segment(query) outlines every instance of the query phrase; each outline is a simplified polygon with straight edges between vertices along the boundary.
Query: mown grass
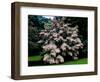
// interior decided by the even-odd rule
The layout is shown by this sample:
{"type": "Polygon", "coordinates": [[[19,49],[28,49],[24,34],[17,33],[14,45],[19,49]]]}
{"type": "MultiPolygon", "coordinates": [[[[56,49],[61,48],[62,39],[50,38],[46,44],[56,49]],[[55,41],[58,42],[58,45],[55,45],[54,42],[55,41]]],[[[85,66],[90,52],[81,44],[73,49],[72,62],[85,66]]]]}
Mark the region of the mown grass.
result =
{"type": "MultiPolygon", "coordinates": [[[[70,65],[74,64],[72,65],[83,64],[87,64],[88,62],[87,58],[84,58],[76,60],[66,61],[62,64],[59,65],[70,65]]],[[[41,61],[42,56],[37,55],[39,56],[34,56],[28,57],[28,62],[42,62],[41,61]]],[[[34,63],[33,64],[33,66],[35,66],[34,63]]],[[[35,65],[37,66],[39,66],[39,65],[35,65]]],[[[44,64],[43,63],[43,65],[44,65],[44,64]]]]}

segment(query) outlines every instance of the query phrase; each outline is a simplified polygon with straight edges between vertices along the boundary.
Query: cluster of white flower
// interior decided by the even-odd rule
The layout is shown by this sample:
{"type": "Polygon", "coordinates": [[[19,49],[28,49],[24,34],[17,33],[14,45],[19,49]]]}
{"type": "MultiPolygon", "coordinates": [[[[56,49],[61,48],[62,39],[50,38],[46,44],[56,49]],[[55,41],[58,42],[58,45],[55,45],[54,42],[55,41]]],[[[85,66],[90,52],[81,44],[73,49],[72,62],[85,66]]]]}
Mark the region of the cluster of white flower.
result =
{"type": "Polygon", "coordinates": [[[38,41],[38,43],[42,43],[43,44],[42,47],[44,52],[47,52],[44,54],[43,61],[50,64],[56,64],[63,63],[65,61],[64,57],[68,55],[72,57],[74,59],[78,59],[79,51],[79,49],[83,48],[83,44],[80,39],[79,37],[78,39],[78,28],[77,24],[75,27],[71,27],[67,25],[69,24],[66,24],[62,27],[58,27],[47,30],[46,29],[41,31],[39,34],[39,37],[41,37],[41,40],[38,41]]]}

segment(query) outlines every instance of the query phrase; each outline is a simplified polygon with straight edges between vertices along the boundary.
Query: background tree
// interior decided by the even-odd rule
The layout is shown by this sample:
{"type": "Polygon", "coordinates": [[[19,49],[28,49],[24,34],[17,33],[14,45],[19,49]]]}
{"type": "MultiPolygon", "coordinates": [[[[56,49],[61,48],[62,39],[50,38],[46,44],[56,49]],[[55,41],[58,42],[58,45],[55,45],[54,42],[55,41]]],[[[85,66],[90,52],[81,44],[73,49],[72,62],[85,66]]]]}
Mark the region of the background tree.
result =
{"type": "Polygon", "coordinates": [[[28,18],[28,55],[31,56],[34,54],[35,55],[40,54],[41,48],[41,47],[37,42],[39,39],[38,34],[43,28],[44,30],[44,23],[46,23],[48,19],[43,17],[44,16],[34,16],[36,15],[32,16],[34,15],[29,15],[28,18]]]}

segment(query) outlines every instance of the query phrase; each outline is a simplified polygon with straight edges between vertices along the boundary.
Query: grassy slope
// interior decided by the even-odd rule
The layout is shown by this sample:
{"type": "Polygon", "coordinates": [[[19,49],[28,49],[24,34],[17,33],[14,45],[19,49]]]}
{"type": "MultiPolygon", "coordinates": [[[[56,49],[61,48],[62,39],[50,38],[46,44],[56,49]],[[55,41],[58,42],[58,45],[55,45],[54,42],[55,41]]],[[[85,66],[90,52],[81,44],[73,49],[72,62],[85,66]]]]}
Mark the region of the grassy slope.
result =
{"type": "MultiPolygon", "coordinates": [[[[83,59],[76,60],[64,62],[62,65],[66,65],[77,64],[87,64],[88,63],[87,58],[83,58],[83,59]]],[[[28,61],[40,61],[41,60],[41,56],[30,56],[32,57],[28,57],[28,61]]]]}

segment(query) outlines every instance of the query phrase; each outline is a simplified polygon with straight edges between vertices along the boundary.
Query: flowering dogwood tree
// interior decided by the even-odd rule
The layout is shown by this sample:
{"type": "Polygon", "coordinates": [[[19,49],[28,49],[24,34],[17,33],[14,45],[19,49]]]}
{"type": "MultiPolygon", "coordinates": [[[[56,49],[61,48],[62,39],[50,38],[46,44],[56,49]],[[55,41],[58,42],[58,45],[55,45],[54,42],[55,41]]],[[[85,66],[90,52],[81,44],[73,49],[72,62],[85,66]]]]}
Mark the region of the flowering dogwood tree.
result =
{"type": "Polygon", "coordinates": [[[69,23],[66,23],[61,26],[59,25],[55,28],[41,30],[39,34],[40,40],[38,41],[39,45],[40,43],[44,53],[42,61],[49,64],[56,64],[63,63],[65,60],[64,56],[65,58],[67,55],[73,57],[71,58],[75,60],[78,59],[79,53],[79,49],[82,49],[83,48],[83,44],[80,39],[78,35],[78,25],[76,25],[73,27],[70,26],[69,23]]]}

